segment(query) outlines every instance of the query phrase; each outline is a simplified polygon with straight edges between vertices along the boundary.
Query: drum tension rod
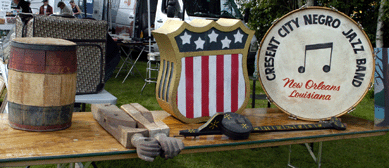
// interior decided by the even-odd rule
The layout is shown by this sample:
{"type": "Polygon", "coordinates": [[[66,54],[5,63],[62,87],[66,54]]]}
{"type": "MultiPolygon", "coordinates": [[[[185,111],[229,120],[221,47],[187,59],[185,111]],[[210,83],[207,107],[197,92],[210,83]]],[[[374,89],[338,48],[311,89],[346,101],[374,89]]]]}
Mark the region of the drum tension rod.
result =
{"type": "Polygon", "coordinates": [[[273,104],[273,100],[269,97],[266,97],[266,99],[269,103],[273,104]]]}
{"type": "Polygon", "coordinates": [[[329,123],[329,121],[321,119],[320,118],[319,123],[329,123]]]}
{"type": "Polygon", "coordinates": [[[353,107],[346,113],[350,113],[356,109],[357,108],[353,107]]]}
{"type": "Polygon", "coordinates": [[[357,22],[359,27],[363,30],[364,30],[364,29],[361,23],[359,21],[357,22]]]}
{"type": "Polygon", "coordinates": [[[378,58],[377,57],[377,54],[381,52],[381,51],[378,47],[376,51],[374,51],[374,59],[378,58]]]}
{"type": "Polygon", "coordinates": [[[279,18],[277,18],[270,23],[273,25],[278,22],[279,18]]]}
{"type": "Polygon", "coordinates": [[[373,88],[374,84],[371,82],[370,84],[369,91],[373,88]]]}
{"type": "Polygon", "coordinates": [[[338,12],[336,11],[338,11],[334,6],[330,6],[331,10],[338,12]]]}
{"type": "Polygon", "coordinates": [[[302,9],[307,8],[307,5],[305,4],[303,5],[298,9],[302,9]]]}
{"type": "Polygon", "coordinates": [[[295,120],[297,120],[297,116],[291,115],[289,115],[288,118],[295,120]]]}

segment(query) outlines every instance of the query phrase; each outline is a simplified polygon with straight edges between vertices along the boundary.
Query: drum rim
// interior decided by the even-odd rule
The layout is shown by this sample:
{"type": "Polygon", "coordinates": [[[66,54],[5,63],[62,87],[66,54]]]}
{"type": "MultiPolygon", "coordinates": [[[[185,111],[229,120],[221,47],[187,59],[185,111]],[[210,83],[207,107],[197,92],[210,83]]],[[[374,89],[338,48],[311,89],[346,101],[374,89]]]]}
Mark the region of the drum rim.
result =
{"type": "Polygon", "coordinates": [[[369,81],[370,85],[371,86],[366,88],[362,96],[350,107],[344,111],[339,113],[339,114],[325,118],[307,118],[295,115],[282,108],[274,101],[272,99],[268,92],[266,90],[261,79],[261,75],[262,74],[258,73],[258,80],[260,81],[261,86],[267,97],[270,102],[272,103],[279,109],[290,116],[303,120],[314,121],[329,120],[333,117],[338,117],[350,112],[361,102],[368,92],[373,84],[374,79],[375,67],[375,58],[376,54],[374,53],[374,49],[369,38],[363,29],[361,25],[345,14],[341,12],[334,8],[323,7],[317,6],[312,6],[310,7],[306,7],[297,9],[290,12],[284,15],[280,18],[275,20],[271,27],[269,28],[264,36],[261,40],[258,51],[257,52],[256,58],[257,58],[256,62],[257,68],[256,67],[257,72],[259,72],[259,62],[260,52],[264,41],[267,37],[269,33],[275,26],[278,23],[285,18],[295,13],[303,10],[320,9],[334,12],[340,14],[353,23],[360,29],[364,36],[367,40],[370,48],[372,52],[373,70],[371,75],[371,79],[369,81]]]}
{"type": "Polygon", "coordinates": [[[12,41],[11,43],[11,47],[19,48],[24,49],[38,50],[53,51],[73,51],[77,50],[77,46],[76,44],[72,45],[64,45],[46,44],[37,44],[27,43],[16,41],[12,41]]]}

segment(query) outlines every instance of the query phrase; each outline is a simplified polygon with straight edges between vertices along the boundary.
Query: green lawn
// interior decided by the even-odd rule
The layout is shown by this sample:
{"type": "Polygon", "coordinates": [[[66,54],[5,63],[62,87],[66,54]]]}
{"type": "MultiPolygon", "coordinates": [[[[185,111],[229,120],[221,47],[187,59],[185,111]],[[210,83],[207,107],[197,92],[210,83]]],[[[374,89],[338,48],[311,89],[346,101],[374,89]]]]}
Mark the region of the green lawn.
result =
{"type": "MultiPolygon", "coordinates": [[[[169,167],[186,168],[205,167],[209,168],[228,167],[239,167],[243,168],[252,167],[286,167],[288,155],[288,146],[281,146],[279,147],[274,147],[250,149],[231,151],[202,153],[194,154],[184,154],[170,160],[165,160],[159,157],[152,163],[146,162],[139,159],[132,159],[96,162],[99,168],[105,168],[150,167],[169,167]]],[[[387,134],[384,136],[323,142],[322,167],[333,167],[337,168],[342,167],[389,167],[389,149],[388,142],[389,138],[387,134]]],[[[136,102],[144,106],[150,110],[157,110],[161,109],[158,104],[155,97],[155,84],[148,85],[142,95],[140,91],[144,83],[138,73],[129,76],[123,85],[122,82],[128,70],[121,72],[117,78],[112,77],[104,88],[118,98],[117,106],[120,106],[124,104],[136,102]]],[[[292,165],[299,167],[315,167],[315,164],[306,150],[305,146],[299,145],[292,145],[292,165]]],[[[374,105],[373,92],[370,90],[363,100],[351,114],[363,118],[370,120],[374,120],[374,105]]],[[[136,67],[141,71],[143,76],[145,76],[145,72],[146,62],[139,62],[136,67]]],[[[256,107],[266,107],[266,100],[256,100],[256,107]]],[[[53,168],[57,165],[42,165],[40,166],[30,166],[33,168],[53,168]]],[[[263,92],[258,82],[257,84],[257,94],[263,92]]],[[[317,152],[318,146],[316,143],[313,151],[317,152]]],[[[91,110],[89,105],[87,111],[91,110]]],[[[247,107],[252,107],[250,103],[247,107]]]]}

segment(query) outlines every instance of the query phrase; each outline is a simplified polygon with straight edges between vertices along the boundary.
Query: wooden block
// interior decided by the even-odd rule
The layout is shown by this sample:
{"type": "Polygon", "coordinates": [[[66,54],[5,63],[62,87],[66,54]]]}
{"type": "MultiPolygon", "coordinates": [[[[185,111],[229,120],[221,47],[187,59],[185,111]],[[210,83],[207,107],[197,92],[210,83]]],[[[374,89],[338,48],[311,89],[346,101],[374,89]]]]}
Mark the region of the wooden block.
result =
{"type": "Polygon", "coordinates": [[[154,137],[154,135],[161,132],[161,129],[154,123],[149,122],[136,108],[128,104],[124,104],[126,105],[122,105],[121,108],[122,109],[134,119],[137,123],[139,128],[146,128],[149,132],[149,137],[154,137]]]}
{"type": "Polygon", "coordinates": [[[149,137],[149,133],[147,129],[143,128],[135,128],[119,126],[119,128],[121,132],[121,137],[118,139],[117,139],[121,144],[127,148],[134,148],[136,147],[132,145],[131,140],[132,136],[137,133],[139,133],[143,135],[145,137],[149,137]]]}
{"type": "Polygon", "coordinates": [[[151,115],[152,113],[142,106],[138,104],[135,104],[136,108],[133,105],[127,104],[120,107],[124,110],[119,109],[116,105],[106,104],[92,104],[91,108],[93,116],[103,128],[107,131],[126,148],[131,148],[135,147],[131,143],[131,139],[134,134],[139,133],[146,137],[153,137],[158,133],[163,133],[169,136],[169,128],[166,124],[161,121],[155,122],[151,122],[143,116],[141,112],[137,108],[141,109],[146,115],[151,115]]]}
{"type": "Polygon", "coordinates": [[[135,133],[140,133],[144,136],[148,137],[148,130],[144,128],[136,128],[136,123],[127,113],[120,109],[116,105],[106,104],[92,104],[91,108],[93,116],[103,128],[107,131],[126,148],[132,148],[131,142],[131,138],[135,133]]]}
{"type": "Polygon", "coordinates": [[[130,105],[137,109],[137,110],[141,112],[142,115],[152,123],[155,123],[160,130],[160,132],[166,134],[168,137],[169,135],[170,129],[164,122],[160,121],[155,121],[153,116],[151,112],[147,109],[138,103],[131,103],[130,105]]]}
{"type": "Polygon", "coordinates": [[[160,128],[160,132],[166,134],[168,136],[169,136],[170,130],[170,128],[162,121],[156,121],[155,124],[160,128]]]}
{"type": "Polygon", "coordinates": [[[154,121],[154,119],[152,113],[147,109],[138,103],[131,103],[130,105],[134,107],[139,111],[140,111],[143,116],[150,122],[153,123],[154,121]]]}
{"type": "Polygon", "coordinates": [[[109,104],[92,104],[91,109],[95,119],[98,120],[107,119],[106,123],[114,127],[118,127],[120,125],[122,126],[136,128],[136,121],[135,121],[126,113],[115,105],[109,104]],[[96,112],[98,112],[102,113],[102,116],[97,116],[95,117],[96,112]],[[105,118],[100,118],[103,117],[105,118]]]}
{"type": "MultiPolygon", "coordinates": [[[[124,108],[125,108],[131,113],[133,113],[133,116],[136,116],[140,118],[140,120],[143,120],[143,122],[147,122],[142,118],[146,118],[144,115],[151,115],[152,117],[152,113],[148,110],[139,104],[137,103],[133,103],[128,105],[123,105],[121,108],[126,111],[124,108]],[[143,114],[143,117],[140,115],[138,114],[143,114]]],[[[160,121],[154,122],[154,119],[153,122],[149,122],[151,123],[146,125],[149,125],[144,128],[151,128],[148,130],[153,132],[149,133],[151,136],[151,137],[157,133],[163,133],[169,136],[169,133],[170,129],[164,122],[160,121]]],[[[136,120],[135,117],[134,119],[136,120]]]]}
{"type": "Polygon", "coordinates": [[[137,103],[132,103],[129,105],[131,105],[137,109],[141,112],[143,116],[151,122],[156,124],[159,127],[160,131],[160,132],[165,133],[168,137],[169,135],[170,128],[162,121],[155,121],[153,116],[152,112],[151,112],[147,109],[141,105],[137,103]]]}
{"type": "Polygon", "coordinates": [[[123,110],[134,119],[137,123],[137,127],[140,128],[146,128],[147,126],[152,127],[151,121],[150,123],[135,107],[134,107],[128,104],[124,104],[126,105],[122,105],[121,108],[123,110]]]}

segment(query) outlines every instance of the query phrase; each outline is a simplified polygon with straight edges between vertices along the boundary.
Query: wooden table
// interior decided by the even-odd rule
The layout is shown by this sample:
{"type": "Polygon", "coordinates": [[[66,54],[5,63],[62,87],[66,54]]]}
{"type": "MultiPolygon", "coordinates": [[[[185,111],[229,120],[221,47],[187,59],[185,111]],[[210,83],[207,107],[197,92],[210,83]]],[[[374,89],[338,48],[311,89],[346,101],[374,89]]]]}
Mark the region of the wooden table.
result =
{"type": "MultiPolygon", "coordinates": [[[[0,115],[0,166],[18,166],[43,164],[111,160],[133,158],[137,157],[135,149],[125,149],[94,120],[90,112],[74,113],[72,125],[69,129],[55,132],[29,132],[12,129],[8,125],[8,120],[6,115],[0,115]]],[[[303,131],[289,132],[277,132],[257,134],[251,134],[249,139],[236,141],[230,140],[224,135],[215,135],[185,138],[177,137],[183,139],[186,149],[181,152],[182,154],[204,152],[231,150],[262,147],[296,144],[354,138],[385,135],[389,129],[374,127],[373,122],[357,118],[350,115],[345,115],[341,117],[348,126],[346,131],[330,130],[303,131]]],[[[288,116],[277,109],[258,109],[245,109],[244,114],[250,119],[254,126],[311,123],[311,122],[289,119],[288,116]]],[[[184,124],[163,111],[155,111],[153,114],[156,120],[163,120],[171,129],[170,136],[178,135],[178,130],[198,128],[201,124],[184,124]]]]}

